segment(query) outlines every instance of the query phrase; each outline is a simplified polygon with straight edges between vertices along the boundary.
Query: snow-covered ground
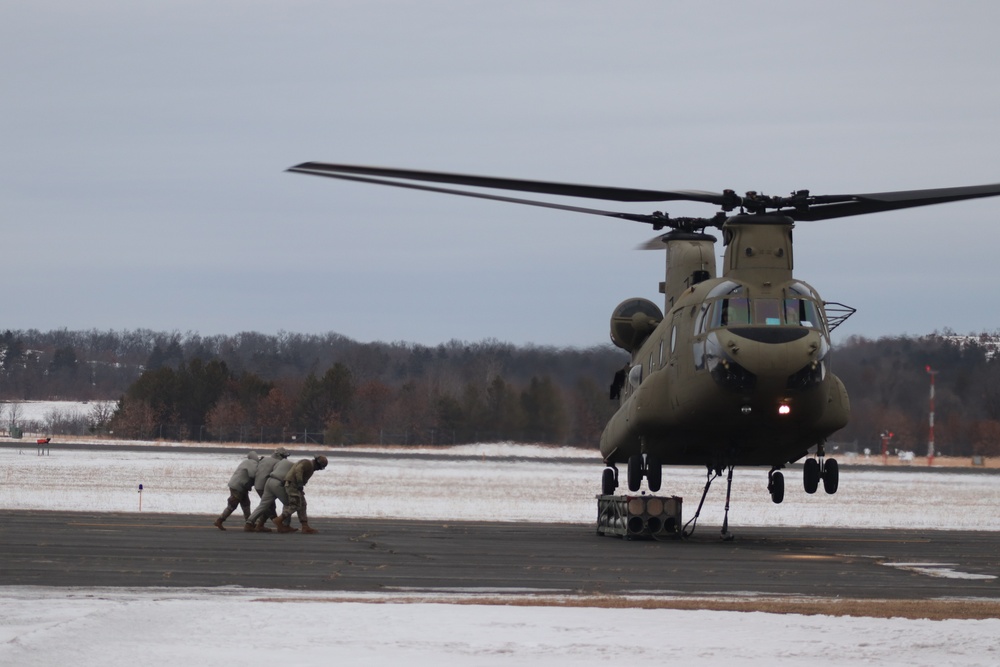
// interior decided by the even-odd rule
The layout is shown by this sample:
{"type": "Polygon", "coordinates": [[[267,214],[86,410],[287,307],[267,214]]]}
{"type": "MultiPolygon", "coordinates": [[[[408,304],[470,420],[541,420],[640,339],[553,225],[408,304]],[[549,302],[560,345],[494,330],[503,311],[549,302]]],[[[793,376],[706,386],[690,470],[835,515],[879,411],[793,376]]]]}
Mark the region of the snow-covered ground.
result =
{"type": "MultiPolygon", "coordinates": [[[[51,413],[60,413],[66,415],[88,415],[98,404],[116,406],[116,401],[18,401],[13,403],[16,407],[18,417],[22,420],[44,422],[51,413]]],[[[12,403],[3,403],[6,410],[10,411],[12,403]]]]}
{"type": "Polygon", "coordinates": [[[147,665],[229,666],[237,664],[350,665],[408,667],[535,665],[550,667],[586,667],[592,665],[774,666],[828,665],[849,666],[994,666],[1000,663],[1000,620],[942,621],[785,615],[734,612],[583,608],[388,602],[375,595],[366,602],[338,600],[335,596],[302,596],[268,591],[128,590],[71,591],[22,588],[0,592],[0,664],[21,667],[147,665]]]}
{"type": "MultiPolygon", "coordinates": [[[[432,450],[471,457],[467,460],[415,458],[400,451],[398,458],[388,459],[351,455],[332,457],[330,468],[316,474],[310,483],[310,514],[315,517],[355,517],[511,521],[544,520],[585,524],[594,520],[602,466],[596,451],[511,445],[479,445],[432,450]],[[554,458],[576,458],[580,463],[549,463],[554,458]],[[509,460],[516,453],[524,460],[509,460]]],[[[246,455],[246,448],[223,454],[196,454],[182,447],[167,452],[78,451],[53,449],[49,456],[37,456],[34,443],[25,443],[23,450],[0,449],[0,506],[15,509],[138,511],[140,483],[143,487],[142,511],[219,514],[228,496],[227,483],[232,471],[246,455]],[[26,482],[34,491],[24,495],[26,482]]],[[[828,526],[1000,530],[1000,515],[995,510],[1000,491],[1000,474],[935,473],[919,467],[907,472],[843,467],[837,495],[803,493],[798,468],[786,470],[786,497],[782,505],[774,505],[766,491],[766,469],[736,469],[729,523],[734,526],[828,526]]],[[[668,468],[664,470],[664,491],[685,498],[684,516],[692,516],[706,480],[703,468],[668,468]]],[[[714,482],[700,520],[701,524],[722,525],[726,479],[714,482]]]]}
{"type": "MultiPolygon", "coordinates": [[[[240,589],[66,589],[0,587],[0,665],[120,665],[182,663],[212,665],[290,659],[303,666],[358,661],[368,665],[499,665],[503,664],[596,665],[616,661],[694,665],[1000,665],[1000,619],[931,621],[634,608],[575,608],[556,606],[477,604],[474,596],[349,595],[291,593],[240,589]]],[[[594,452],[506,446],[481,446],[450,449],[470,459],[375,458],[354,454],[336,458],[310,482],[310,511],[319,526],[324,517],[397,517],[519,521],[540,519],[591,523],[601,467],[594,452]],[[581,459],[579,463],[549,462],[553,457],[581,459]]],[[[142,512],[202,512],[209,523],[225,504],[227,479],[245,453],[139,452],[53,450],[50,456],[38,456],[33,444],[22,449],[0,449],[0,506],[10,509],[139,510],[139,484],[143,485],[142,512]]],[[[736,470],[730,525],[798,525],[1000,529],[995,506],[1000,493],[1000,475],[856,470],[842,466],[840,491],[834,496],[804,494],[794,471],[788,471],[785,503],[775,507],[764,490],[766,470],[736,470]]],[[[701,469],[665,469],[665,489],[686,499],[685,516],[690,518],[705,480],[701,469]]],[[[713,487],[702,516],[703,525],[720,525],[725,486],[722,478],[713,487]]]]}
{"type": "Polygon", "coordinates": [[[118,402],[103,400],[99,401],[32,401],[0,402],[0,420],[5,426],[12,421],[26,430],[40,429],[44,433],[54,423],[70,421],[81,421],[86,422],[97,410],[102,412],[113,411],[118,402]]]}

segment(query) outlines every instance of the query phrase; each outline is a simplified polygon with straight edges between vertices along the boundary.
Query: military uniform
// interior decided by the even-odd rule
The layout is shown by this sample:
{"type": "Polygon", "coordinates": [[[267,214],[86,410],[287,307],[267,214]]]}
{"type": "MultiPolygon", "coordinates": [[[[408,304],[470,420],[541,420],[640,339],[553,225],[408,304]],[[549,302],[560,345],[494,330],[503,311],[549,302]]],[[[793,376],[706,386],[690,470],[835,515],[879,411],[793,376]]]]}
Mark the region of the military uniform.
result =
{"type": "Polygon", "coordinates": [[[250,514],[250,506],[249,491],[253,486],[258,465],[261,459],[255,451],[250,451],[245,460],[241,462],[229,481],[228,488],[230,495],[227,501],[227,506],[213,524],[221,530],[225,530],[222,524],[239,505],[242,509],[246,519],[250,514]]]}
{"type": "Polygon", "coordinates": [[[281,516],[274,519],[279,532],[290,532],[294,530],[288,524],[292,514],[297,513],[301,524],[303,533],[313,533],[318,532],[308,525],[307,508],[304,492],[304,488],[315,471],[324,469],[327,465],[327,458],[323,456],[318,456],[313,459],[304,459],[295,463],[284,478],[284,489],[288,497],[288,504],[285,505],[281,516]]]}
{"type": "Polygon", "coordinates": [[[244,526],[244,531],[271,532],[265,525],[267,519],[276,517],[276,500],[280,500],[284,509],[289,503],[284,484],[285,477],[294,464],[290,460],[283,459],[277,461],[265,481],[260,502],[248,518],[244,526]]]}
{"type": "Polygon", "coordinates": [[[269,477],[277,463],[288,458],[289,454],[283,447],[279,447],[274,450],[270,456],[264,458],[260,461],[255,474],[254,487],[259,497],[263,497],[265,485],[269,477]]]}

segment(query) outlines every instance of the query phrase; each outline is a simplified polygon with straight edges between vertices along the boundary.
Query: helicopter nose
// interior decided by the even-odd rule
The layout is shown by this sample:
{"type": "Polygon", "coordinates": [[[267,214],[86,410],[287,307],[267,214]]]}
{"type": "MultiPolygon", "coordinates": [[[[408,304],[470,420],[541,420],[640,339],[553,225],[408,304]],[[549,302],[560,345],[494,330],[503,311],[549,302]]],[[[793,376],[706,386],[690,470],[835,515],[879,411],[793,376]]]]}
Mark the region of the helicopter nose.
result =
{"type": "Polygon", "coordinates": [[[728,329],[732,334],[755,342],[767,344],[780,344],[793,342],[806,337],[810,333],[807,329],[800,327],[739,327],[728,329]]]}
{"type": "Polygon", "coordinates": [[[770,390],[803,389],[813,385],[824,376],[823,361],[825,350],[818,332],[799,327],[750,327],[716,331],[717,358],[721,365],[716,380],[727,386],[737,385],[744,391],[751,387],[770,390]]]}

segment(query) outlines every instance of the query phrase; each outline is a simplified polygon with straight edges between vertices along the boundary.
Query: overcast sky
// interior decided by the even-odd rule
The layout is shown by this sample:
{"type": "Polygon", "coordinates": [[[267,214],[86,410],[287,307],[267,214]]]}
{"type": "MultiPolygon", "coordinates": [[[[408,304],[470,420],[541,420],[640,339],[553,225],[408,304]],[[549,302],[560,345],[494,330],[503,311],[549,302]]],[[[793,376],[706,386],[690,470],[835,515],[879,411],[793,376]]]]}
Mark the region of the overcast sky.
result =
{"type": "MultiPolygon", "coordinates": [[[[641,223],[288,174],[284,169],[309,159],[629,187],[836,194],[1000,182],[1000,4],[983,2],[621,2],[293,1],[38,1],[6,4],[0,15],[0,200],[4,329],[150,329],[214,335],[248,331],[337,332],[356,339],[438,344],[452,339],[581,346],[607,342],[609,314],[620,301],[636,295],[660,302],[663,256],[634,248],[656,234],[641,223]]],[[[796,273],[825,297],[860,309],[837,336],[923,334],[950,327],[960,332],[1000,329],[998,198],[796,226],[796,273]]],[[[673,215],[712,215],[713,207],[693,204],[612,205],[578,200],[575,204],[644,213],[662,208],[673,215]]]]}

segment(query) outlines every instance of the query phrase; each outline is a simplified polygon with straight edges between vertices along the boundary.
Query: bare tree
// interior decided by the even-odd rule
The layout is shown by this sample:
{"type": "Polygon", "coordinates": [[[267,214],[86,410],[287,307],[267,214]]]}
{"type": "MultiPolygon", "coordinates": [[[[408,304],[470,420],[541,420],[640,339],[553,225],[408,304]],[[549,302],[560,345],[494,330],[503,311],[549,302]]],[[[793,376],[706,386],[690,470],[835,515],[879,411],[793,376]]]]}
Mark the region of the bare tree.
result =
{"type": "Polygon", "coordinates": [[[92,404],[88,415],[91,426],[95,431],[103,431],[107,429],[114,414],[117,405],[111,401],[97,401],[92,404]]]}
{"type": "Polygon", "coordinates": [[[20,402],[11,402],[7,404],[6,414],[8,419],[8,428],[11,429],[17,426],[22,416],[23,410],[20,402]]]}

